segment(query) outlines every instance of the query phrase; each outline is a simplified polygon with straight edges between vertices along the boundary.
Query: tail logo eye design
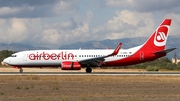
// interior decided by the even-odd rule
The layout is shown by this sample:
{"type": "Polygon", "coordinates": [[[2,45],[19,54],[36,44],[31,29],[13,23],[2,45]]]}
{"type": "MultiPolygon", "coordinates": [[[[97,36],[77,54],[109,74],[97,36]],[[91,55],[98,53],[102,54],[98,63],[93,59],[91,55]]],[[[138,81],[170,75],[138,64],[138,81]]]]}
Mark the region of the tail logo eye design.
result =
{"type": "Polygon", "coordinates": [[[157,30],[156,29],[154,40],[154,44],[157,46],[165,46],[166,44],[168,33],[169,26],[165,25],[160,26],[157,30]]]}
{"type": "Polygon", "coordinates": [[[158,38],[156,40],[160,42],[164,41],[166,38],[166,36],[164,32],[159,32],[156,38],[158,38]]]}

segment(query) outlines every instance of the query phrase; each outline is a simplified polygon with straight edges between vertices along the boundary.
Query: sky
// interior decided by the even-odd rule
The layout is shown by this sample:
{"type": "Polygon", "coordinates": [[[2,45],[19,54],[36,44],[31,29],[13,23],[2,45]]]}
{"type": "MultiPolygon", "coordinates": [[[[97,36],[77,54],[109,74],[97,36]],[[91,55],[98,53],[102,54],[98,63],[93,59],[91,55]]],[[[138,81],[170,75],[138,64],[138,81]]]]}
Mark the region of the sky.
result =
{"type": "Polygon", "coordinates": [[[180,27],[180,0],[0,0],[0,43],[15,43],[28,44],[34,46],[38,46],[45,47],[53,49],[58,49],[61,45],[65,45],[80,41],[84,42],[92,40],[117,39],[125,38],[142,37],[146,37],[150,36],[159,25],[165,18],[172,18],[172,24],[170,30],[170,36],[180,35],[180,27]]]}

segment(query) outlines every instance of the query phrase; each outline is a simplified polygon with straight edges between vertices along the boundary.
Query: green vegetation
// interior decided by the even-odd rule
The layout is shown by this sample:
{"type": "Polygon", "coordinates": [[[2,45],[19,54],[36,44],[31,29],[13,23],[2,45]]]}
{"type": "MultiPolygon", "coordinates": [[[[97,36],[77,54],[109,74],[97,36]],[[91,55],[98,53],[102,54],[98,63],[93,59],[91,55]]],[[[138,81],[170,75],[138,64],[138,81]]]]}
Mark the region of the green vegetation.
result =
{"type": "Polygon", "coordinates": [[[4,50],[0,51],[0,61],[3,61],[3,59],[10,56],[14,53],[15,53],[15,52],[7,50],[4,50]]]}
{"type": "Polygon", "coordinates": [[[21,87],[19,86],[17,87],[15,88],[17,89],[21,89],[21,87]]]}
{"type": "Polygon", "coordinates": [[[128,67],[128,68],[132,68],[145,69],[148,71],[152,71],[165,70],[180,70],[180,64],[176,64],[172,63],[169,59],[164,57],[165,58],[160,58],[154,61],[142,63],[140,64],[129,66],[128,67]]]}
{"type": "Polygon", "coordinates": [[[0,92],[0,95],[4,95],[4,93],[0,92]]]}
{"type": "Polygon", "coordinates": [[[148,71],[152,71],[167,70],[180,70],[180,63],[176,64],[172,63],[168,58],[164,57],[162,58],[160,58],[154,61],[147,62],[134,65],[126,66],[117,67],[113,67],[114,69],[118,69],[120,68],[123,69],[121,68],[128,69],[146,69],[148,71]]]}
{"type": "Polygon", "coordinates": [[[159,71],[159,68],[156,66],[149,66],[145,69],[148,71],[159,71]]]}

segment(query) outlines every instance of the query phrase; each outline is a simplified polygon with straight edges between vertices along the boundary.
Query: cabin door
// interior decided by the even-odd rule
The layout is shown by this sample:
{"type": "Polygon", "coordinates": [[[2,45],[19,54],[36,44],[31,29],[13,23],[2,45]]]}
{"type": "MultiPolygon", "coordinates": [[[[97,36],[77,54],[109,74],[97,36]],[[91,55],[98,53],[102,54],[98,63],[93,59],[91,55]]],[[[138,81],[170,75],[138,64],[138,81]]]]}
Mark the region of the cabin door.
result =
{"type": "Polygon", "coordinates": [[[23,53],[23,61],[27,61],[27,56],[29,56],[25,53],[24,55],[23,53]]]}
{"type": "Polygon", "coordinates": [[[140,53],[140,60],[144,60],[144,52],[142,50],[140,53]]]}

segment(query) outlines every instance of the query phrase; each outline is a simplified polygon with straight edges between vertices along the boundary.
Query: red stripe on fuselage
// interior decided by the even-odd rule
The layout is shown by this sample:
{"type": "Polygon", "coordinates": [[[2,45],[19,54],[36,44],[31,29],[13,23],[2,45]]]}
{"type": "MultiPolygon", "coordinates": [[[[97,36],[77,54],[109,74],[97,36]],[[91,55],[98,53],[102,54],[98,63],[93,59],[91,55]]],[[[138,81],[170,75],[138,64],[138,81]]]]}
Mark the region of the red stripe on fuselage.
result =
{"type": "Polygon", "coordinates": [[[153,54],[153,51],[148,51],[144,52],[140,50],[138,51],[133,55],[126,58],[125,58],[118,60],[106,62],[105,61],[105,65],[102,66],[124,66],[136,64],[145,62],[150,61],[156,60],[156,59],[164,56],[167,54],[163,54],[157,55],[153,54]]]}

